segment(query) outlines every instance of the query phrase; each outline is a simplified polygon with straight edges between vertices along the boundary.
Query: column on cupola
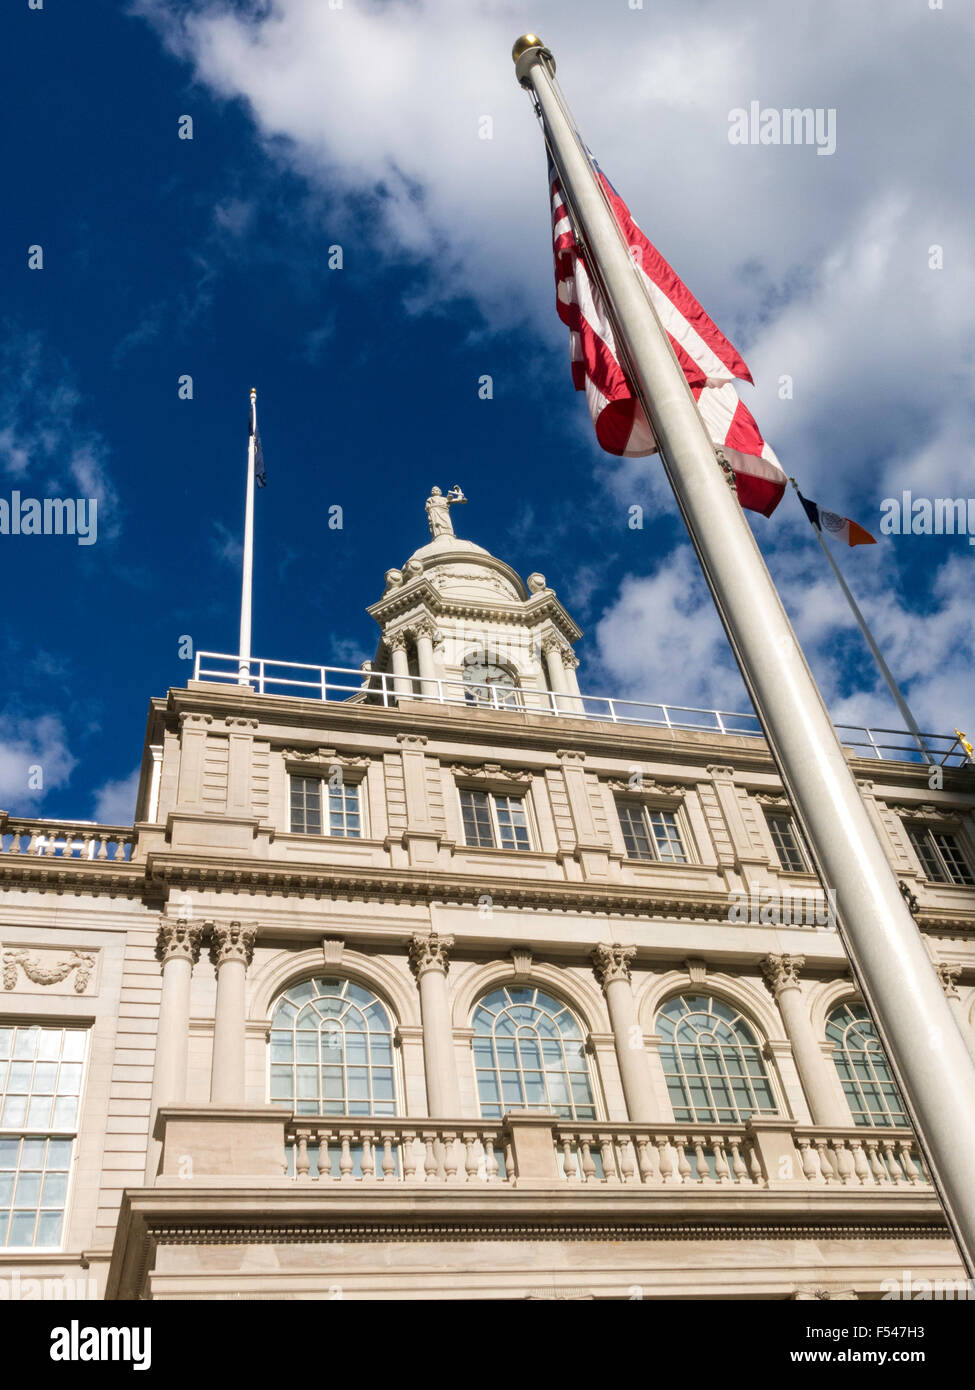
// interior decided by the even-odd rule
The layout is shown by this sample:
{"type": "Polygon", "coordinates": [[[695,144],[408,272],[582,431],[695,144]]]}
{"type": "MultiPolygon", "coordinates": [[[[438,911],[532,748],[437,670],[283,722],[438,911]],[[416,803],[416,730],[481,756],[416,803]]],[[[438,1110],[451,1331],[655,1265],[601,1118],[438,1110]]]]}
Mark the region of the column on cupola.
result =
{"type": "Polygon", "coordinates": [[[631,985],[630,962],[637,948],[616,943],[610,945],[599,943],[591,953],[594,972],[606,998],[629,1121],[645,1123],[654,1120],[656,1110],[650,1073],[631,985]]]}
{"type": "Polygon", "coordinates": [[[581,697],[581,693],[577,675],[577,671],[579,664],[579,659],[569,647],[563,649],[562,656],[565,680],[570,694],[581,697]]]}
{"type": "Polygon", "coordinates": [[[435,698],[437,694],[435,657],[434,656],[434,643],[436,635],[436,628],[430,619],[422,619],[414,627],[418,664],[421,683],[421,693],[429,698],[435,698]]]}
{"type": "Polygon", "coordinates": [[[210,952],[217,976],[211,1085],[211,1103],[227,1105],[243,1105],[245,1098],[246,993],[246,970],[252,959],[256,927],[234,921],[212,926],[210,952]]]}
{"type": "Polygon", "coordinates": [[[970,1053],[975,1061],[975,1035],[967,1020],[963,1001],[957,989],[957,981],[963,969],[958,963],[936,962],[934,967],[960,1030],[970,1053]]]}
{"type": "MultiPolygon", "coordinates": [[[[155,953],[163,971],[150,1108],[153,1117],[161,1107],[184,1101],[186,1096],[191,977],[193,965],[198,961],[204,924],[185,919],[162,919],[158,931],[155,953]]],[[[146,1177],[154,1178],[158,1162],[160,1144],[150,1137],[146,1177]]]]}
{"type": "Polygon", "coordinates": [[[768,954],[759,963],[766,987],[776,1001],[791,1048],[813,1123],[819,1127],[850,1126],[850,1116],[830,1069],[830,1064],[815,1034],[799,982],[799,973],[805,963],[804,956],[783,954],[768,954]]]}
{"type": "Polygon", "coordinates": [[[453,944],[453,938],[432,932],[415,934],[410,940],[408,954],[410,968],[417,982],[420,998],[423,1049],[428,1111],[431,1118],[457,1118],[461,1112],[459,1084],[455,1063],[453,1034],[446,980],[449,964],[448,950],[453,944]]]}
{"type": "MultiPolygon", "coordinates": [[[[549,637],[543,641],[542,647],[548,672],[550,688],[556,696],[570,694],[569,685],[563,655],[563,644],[557,637],[549,637]]],[[[561,703],[557,699],[555,704],[561,708],[561,703]]]]}
{"type": "Polygon", "coordinates": [[[413,694],[413,684],[409,669],[409,660],[407,646],[407,634],[403,631],[385,636],[385,643],[391,653],[394,677],[393,686],[396,695],[407,696],[413,694]]]}

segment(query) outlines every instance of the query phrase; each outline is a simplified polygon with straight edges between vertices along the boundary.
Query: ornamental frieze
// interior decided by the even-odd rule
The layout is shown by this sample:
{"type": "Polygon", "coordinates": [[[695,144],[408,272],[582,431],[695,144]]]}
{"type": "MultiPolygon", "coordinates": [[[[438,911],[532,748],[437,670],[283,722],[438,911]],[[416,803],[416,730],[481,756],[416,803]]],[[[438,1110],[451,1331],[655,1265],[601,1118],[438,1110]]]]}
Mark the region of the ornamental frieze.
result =
{"type": "Polygon", "coordinates": [[[67,988],[58,990],[56,986],[69,985],[75,994],[86,994],[95,966],[96,954],[72,949],[66,952],[49,949],[8,948],[3,951],[2,972],[3,989],[10,992],[18,988],[19,976],[23,975],[30,984],[53,989],[59,993],[67,993],[67,988]]]}

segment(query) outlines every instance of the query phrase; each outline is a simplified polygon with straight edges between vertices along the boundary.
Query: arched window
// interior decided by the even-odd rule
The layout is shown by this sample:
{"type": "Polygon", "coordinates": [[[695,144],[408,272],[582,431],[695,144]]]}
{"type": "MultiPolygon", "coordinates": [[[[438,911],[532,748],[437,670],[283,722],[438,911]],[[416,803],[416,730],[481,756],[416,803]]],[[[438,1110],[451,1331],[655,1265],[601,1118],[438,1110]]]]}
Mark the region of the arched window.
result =
{"type": "Polygon", "coordinates": [[[675,1120],[708,1123],[743,1123],[751,1114],[776,1114],[777,1108],[759,1043],[751,1026],[737,1010],[715,997],[704,995],[679,995],[666,1002],[657,1014],[656,1030],[662,1039],[660,1052],[675,1120]]]}
{"type": "Polygon", "coordinates": [[[594,1119],[596,1115],[581,1027],[565,1004],[534,988],[501,987],[484,996],[475,1008],[473,1050],[481,1113],[484,1118],[497,1118],[510,1108],[525,1108],[553,1112],[565,1118],[594,1119]]]}
{"type": "Polygon", "coordinates": [[[371,991],[346,979],[316,978],[291,987],[278,1001],[273,1016],[270,1039],[270,1101],[290,1103],[298,1115],[395,1115],[392,1026],[386,1008],[371,991]]]}
{"type": "Polygon", "coordinates": [[[838,1005],[829,1013],[826,1026],[826,1036],[833,1045],[833,1057],[855,1124],[869,1126],[896,1126],[907,1127],[910,1123],[895,1081],[865,1005],[859,1002],[849,1002],[838,1005]]]}

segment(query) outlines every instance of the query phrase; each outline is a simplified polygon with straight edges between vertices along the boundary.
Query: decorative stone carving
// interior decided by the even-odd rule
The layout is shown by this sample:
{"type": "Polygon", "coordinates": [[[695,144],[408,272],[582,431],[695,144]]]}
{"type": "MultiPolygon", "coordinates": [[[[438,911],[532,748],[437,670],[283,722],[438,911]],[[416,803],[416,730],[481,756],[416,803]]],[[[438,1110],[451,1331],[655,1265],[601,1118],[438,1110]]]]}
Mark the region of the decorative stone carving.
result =
{"type": "Polygon", "coordinates": [[[396,741],[402,745],[410,746],[422,747],[427,744],[427,736],[418,734],[401,732],[396,735],[396,741]]]}
{"type": "Polygon", "coordinates": [[[756,791],[751,794],[757,802],[763,805],[767,805],[778,808],[787,809],[789,805],[788,799],[784,793],[775,791],[756,791]]]}
{"type": "Polygon", "coordinates": [[[208,924],[185,918],[164,919],[160,922],[155,950],[156,957],[163,966],[172,958],[184,958],[195,964],[199,958],[201,943],[205,928],[208,924]]]}
{"type": "Polygon", "coordinates": [[[451,936],[442,936],[435,932],[423,934],[416,934],[410,940],[408,950],[408,958],[411,971],[417,980],[423,972],[429,969],[437,969],[445,975],[449,972],[449,948],[453,946],[455,939],[451,936]]]}
{"type": "Polygon", "coordinates": [[[424,504],[432,538],[436,538],[443,535],[454,536],[453,524],[450,515],[450,506],[456,504],[464,504],[468,501],[459,485],[455,485],[444,495],[438,486],[432,487],[430,495],[424,504]]]}
{"type": "Polygon", "coordinates": [[[642,778],[639,782],[635,782],[628,778],[617,778],[606,778],[605,783],[611,790],[630,793],[632,795],[658,795],[676,798],[681,798],[686,795],[687,787],[679,784],[661,783],[650,777],[642,778]]]}
{"type": "Polygon", "coordinates": [[[257,730],[260,722],[256,719],[231,716],[226,716],[223,721],[224,725],[228,728],[244,728],[253,730],[257,730]]]}
{"type": "Polygon", "coordinates": [[[706,770],[712,777],[729,778],[733,778],[735,771],[733,767],[725,765],[713,764],[706,766],[706,770]]]}
{"type": "Polygon", "coordinates": [[[414,625],[413,632],[415,638],[428,637],[432,642],[438,636],[435,624],[429,618],[422,618],[414,625]]]}
{"type": "Polygon", "coordinates": [[[512,947],[510,953],[513,964],[515,979],[525,979],[530,975],[533,956],[532,950],[525,947],[512,947]]]}
{"type": "Polygon", "coordinates": [[[396,632],[384,634],[384,642],[389,651],[405,650],[407,645],[408,637],[407,631],[400,630],[396,632]]]}
{"type": "Polygon", "coordinates": [[[586,754],[582,751],[559,749],[555,753],[559,760],[563,762],[576,762],[583,763],[586,759],[586,754]]]}
{"type": "Polygon", "coordinates": [[[767,954],[759,962],[766,988],[775,998],[784,988],[799,988],[799,971],[805,966],[805,958],[800,955],[778,954],[767,954]]]}
{"type": "Polygon", "coordinates": [[[371,759],[366,755],[348,755],[331,748],[320,747],[316,749],[285,748],[281,750],[285,759],[290,761],[331,765],[339,765],[345,768],[367,768],[371,759]]]}
{"type": "Polygon", "coordinates": [[[617,980],[630,981],[631,975],[629,962],[636,955],[636,948],[632,946],[623,946],[619,943],[610,944],[601,943],[596,945],[591,953],[594,972],[599,983],[604,990],[611,983],[617,980]]]}
{"type": "Polygon", "coordinates": [[[395,568],[391,568],[385,572],[385,584],[387,590],[399,587],[403,584],[403,574],[401,570],[395,568]]]}
{"type": "Polygon", "coordinates": [[[526,585],[530,593],[539,593],[545,590],[546,586],[546,580],[544,574],[538,572],[534,572],[527,577],[526,585]]]}
{"type": "Polygon", "coordinates": [[[707,964],[703,959],[697,958],[689,958],[685,960],[684,965],[689,977],[691,983],[695,985],[704,985],[707,974],[707,964]]]}
{"type": "Polygon", "coordinates": [[[95,954],[71,949],[69,956],[45,960],[44,955],[54,955],[49,952],[36,953],[27,949],[7,948],[3,954],[3,988],[9,992],[17,987],[18,967],[31,983],[43,986],[52,986],[64,982],[72,971],[76,972],[73,986],[75,994],[83,994],[87,988],[95,963],[95,954]]]}
{"type": "Polygon", "coordinates": [[[331,938],[325,937],[322,942],[324,963],[326,967],[335,968],[341,964],[344,948],[344,940],[340,938],[331,938]]]}
{"type": "Polygon", "coordinates": [[[223,964],[234,961],[242,962],[245,966],[249,966],[252,960],[257,928],[253,925],[234,921],[227,923],[214,923],[211,928],[210,959],[218,970],[223,964]]]}
{"type": "Polygon", "coordinates": [[[491,763],[486,763],[481,765],[453,764],[450,770],[456,776],[466,779],[500,781],[510,781],[522,783],[530,782],[532,777],[531,771],[527,769],[515,768],[505,768],[501,764],[491,763]]]}
{"type": "Polygon", "coordinates": [[[898,884],[899,889],[912,916],[916,918],[919,911],[919,901],[907,883],[899,879],[898,884]]]}
{"type": "Polygon", "coordinates": [[[947,998],[956,999],[960,998],[956,984],[962,972],[962,967],[957,964],[941,962],[935,964],[935,970],[947,998]]]}
{"type": "Polygon", "coordinates": [[[200,713],[183,711],[179,713],[178,718],[181,729],[187,724],[191,725],[208,726],[212,723],[212,716],[200,713]]]}

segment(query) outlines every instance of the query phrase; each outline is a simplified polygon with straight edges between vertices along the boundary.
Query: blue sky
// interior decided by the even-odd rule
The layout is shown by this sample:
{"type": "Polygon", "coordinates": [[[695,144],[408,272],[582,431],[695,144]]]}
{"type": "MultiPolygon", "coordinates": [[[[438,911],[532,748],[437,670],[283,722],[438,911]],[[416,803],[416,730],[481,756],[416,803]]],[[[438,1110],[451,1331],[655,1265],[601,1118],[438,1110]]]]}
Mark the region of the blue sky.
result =
{"type": "MultiPolygon", "coordinates": [[[[517,33],[536,26],[556,51],[561,79],[584,135],[644,228],[745,354],[757,383],[742,392],[784,465],[818,501],[876,530],[885,495],[967,496],[970,491],[973,267],[970,258],[972,195],[962,179],[973,137],[965,60],[973,19],[913,3],[655,4],[644,11],[565,0],[533,4],[415,3],[132,3],[11,0],[4,13],[7,215],[0,322],[0,496],[98,496],[98,543],[84,548],[68,537],[0,536],[5,615],[0,633],[0,806],[23,815],[130,817],[148,700],[190,675],[179,641],[222,652],[236,647],[248,387],[257,385],[269,487],[258,495],[254,652],[274,659],[356,664],[374,651],[376,628],[363,609],[381,594],[384,573],[427,539],[422,503],[431,485],[461,483],[470,499],[457,528],[525,573],[540,568],[584,629],[580,678],[586,691],[735,709],[748,707],[655,460],[620,462],[600,454],[568,373],[568,346],[555,315],[542,146],[527,99],[515,84],[508,51],[517,33]],[[836,109],[837,151],[730,145],[728,112],[751,102],[836,109]],[[647,508],[642,532],[626,526],[633,502],[647,508]],[[944,270],[929,269],[930,245],[943,245],[944,270]],[[44,269],[28,270],[28,247],[40,244],[44,269]],[[332,504],[344,508],[342,531],[326,526],[332,504]],[[181,375],[193,376],[193,400],[177,398],[181,375]],[[481,375],[493,377],[494,399],[478,399],[481,375]],[[45,786],[29,787],[27,767],[40,763],[45,786]],[[193,140],[177,138],[181,116],[193,117],[193,140]],[[339,244],[344,267],[328,269],[329,246],[339,244]],[[793,399],[779,398],[782,375],[794,378],[793,399]]],[[[963,537],[901,536],[839,557],[925,727],[973,726],[972,548],[963,537]]],[[[898,722],[792,496],[754,526],[835,718],[898,722]]]]}

